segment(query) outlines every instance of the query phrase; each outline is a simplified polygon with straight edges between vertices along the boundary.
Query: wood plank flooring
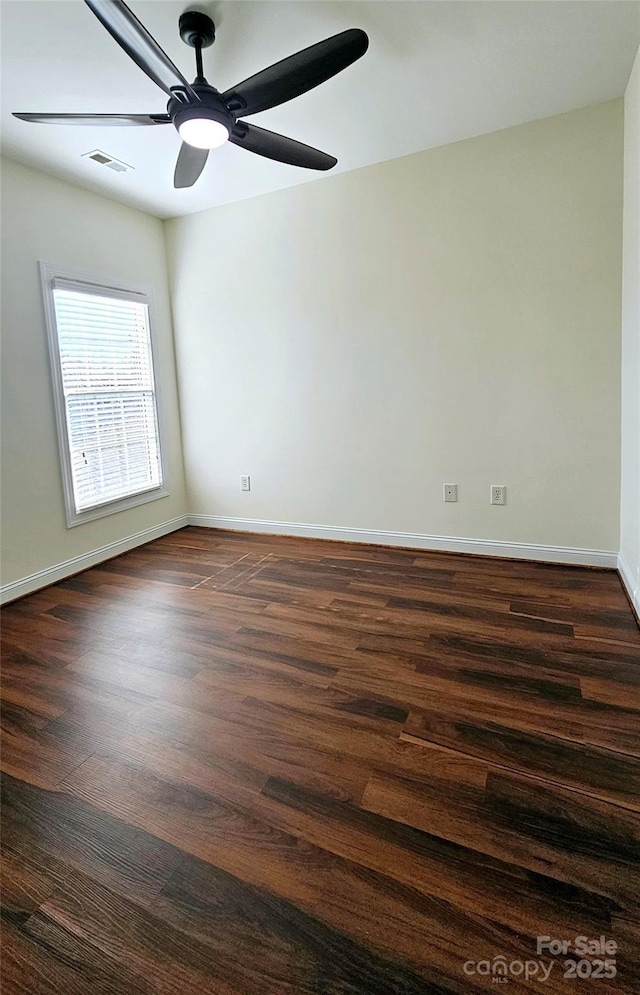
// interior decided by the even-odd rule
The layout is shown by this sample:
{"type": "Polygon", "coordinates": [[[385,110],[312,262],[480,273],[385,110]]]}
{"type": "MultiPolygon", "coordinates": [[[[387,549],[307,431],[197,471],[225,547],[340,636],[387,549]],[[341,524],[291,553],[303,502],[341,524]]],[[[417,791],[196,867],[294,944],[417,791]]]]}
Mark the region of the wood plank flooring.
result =
{"type": "MultiPolygon", "coordinates": [[[[640,633],[615,572],[187,528],[9,605],[2,611],[3,994],[210,993],[217,995],[439,995],[486,992],[500,976],[488,974],[503,956],[510,992],[640,992],[640,633]],[[615,977],[564,978],[566,958],[536,953],[537,936],[566,940],[606,937],[618,944],[615,977]]],[[[585,971],[601,972],[593,954],[585,971]]]]}

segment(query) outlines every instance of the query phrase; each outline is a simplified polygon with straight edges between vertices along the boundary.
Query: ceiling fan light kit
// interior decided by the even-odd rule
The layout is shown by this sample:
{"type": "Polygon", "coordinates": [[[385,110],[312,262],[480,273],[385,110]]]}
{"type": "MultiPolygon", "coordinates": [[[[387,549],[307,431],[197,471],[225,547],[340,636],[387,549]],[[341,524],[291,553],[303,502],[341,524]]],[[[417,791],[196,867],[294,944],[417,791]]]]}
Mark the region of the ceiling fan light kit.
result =
{"type": "Polygon", "coordinates": [[[349,66],[364,54],[368,47],[368,36],[361,29],[348,29],[280,61],[221,94],[217,89],[209,84],[203,74],[202,50],[215,41],[215,27],[209,16],[197,11],[186,11],[179,19],[180,36],[185,43],[195,49],[197,74],[193,84],[189,83],[133,13],[122,0],[84,0],[92,11],[127,54],[169,97],[166,114],[58,114],[15,112],[14,116],[28,122],[60,124],[88,124],[104,126],[137,126],[173,124],[182,140],[174,177],[174,187],[181,188],[192,186],[203,170],[210,150],[229,142],[267,158],[305,168],[327,171],[338,163],[336,158],[294,140],[259,127],[240,119],[279,105],[316,87],[349,66]]]}
{"type": "Polygon", "coordinates": [[[233,119],[225,107],[207,106],[207,102],[203,100],[202,104],[195,106],[186,106],[179,104],[178,108],[171,115],[175,126],[182,140],[196,148],[208,150],[222,146],[230,137],[234,124],[233,119]]]}
{"type": "Polygon", "coordinates": [[[208,150],[222,146],[230,138],[230,131],[224,122],[219,120],[214,116],[203,116],[202,112],[198,112],[192,109],[187,109],[184,113],[176,115],[174,122],[183,141],[196,148],[208,150]]]}

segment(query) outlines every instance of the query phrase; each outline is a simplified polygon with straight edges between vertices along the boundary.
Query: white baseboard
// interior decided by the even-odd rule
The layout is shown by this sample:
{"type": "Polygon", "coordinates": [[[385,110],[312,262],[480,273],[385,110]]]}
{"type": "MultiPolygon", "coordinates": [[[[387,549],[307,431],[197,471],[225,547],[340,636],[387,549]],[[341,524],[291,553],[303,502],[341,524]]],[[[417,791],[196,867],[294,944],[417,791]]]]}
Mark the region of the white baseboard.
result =
{"type": "Polygon", "coordinates": [[[616,552],[576,548],[490,541],[486,540],[364,529],[206,515],[189,515],[176,518],[60,563],[0,587],[0,603],[3,604],[33,592],[188,525],[246,532],[294,536],[473,554],[557,563],[617,568],[638,614],[640,617],[640,591],[634,588],[631,572],[621,556],[616,552]]]}
{"type": "Polygon", "coordinates": [[[296,536],[433,550],[569,564],[614,568],[618,567],[618,552],[578,548],[491,541],[487,540],[351,528],[206,515],[188,515],[189,524],[195,526],[259,533],[296,536]]]}
{"type": "Polygon", "coordinates": [[[75,574],[106,560],[181,528],[189,524],[188,516],[182,516],[153,527],[60,563],[3,586],[0,589],[0,603],[3,604],[23,596],[75,574]]]}
{"type": "Polygon", "coordinates": [[[618,556],[618,569],[620,577],[636,614],[639,621],[640,619],[640,584],[637,579],[634,580],[631,569],[625,560],[621,552],[618,556]]]}

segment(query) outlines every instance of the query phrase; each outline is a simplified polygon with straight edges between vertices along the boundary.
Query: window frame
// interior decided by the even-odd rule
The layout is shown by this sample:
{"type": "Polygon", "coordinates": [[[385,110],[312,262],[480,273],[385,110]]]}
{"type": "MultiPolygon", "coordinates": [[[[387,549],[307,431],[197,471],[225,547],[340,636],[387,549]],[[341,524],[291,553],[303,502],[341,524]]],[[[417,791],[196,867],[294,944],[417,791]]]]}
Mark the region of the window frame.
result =
{"type": "Polygon", "coordinates": [[[166,452],[166,438],[162,388],[159,368],[154,305],[150,286],[116,278],[110,278],[85,271],[39,261],[48,345],[49,360],[67,528],[71,528],[95,520],[144,504],[167,497],[170,493],[166,452]],[[88,292],[108,292],[107,296],[116,297],[120,291],[126,299],[135,299],[147,306],[149,334],[160,464],[161,484],[143,491],[97,505],[83,511],[76,511],[70,446],[67,428],[67,416],[56,318],[53,281],[57,279],[86,286],[88,292]]]}

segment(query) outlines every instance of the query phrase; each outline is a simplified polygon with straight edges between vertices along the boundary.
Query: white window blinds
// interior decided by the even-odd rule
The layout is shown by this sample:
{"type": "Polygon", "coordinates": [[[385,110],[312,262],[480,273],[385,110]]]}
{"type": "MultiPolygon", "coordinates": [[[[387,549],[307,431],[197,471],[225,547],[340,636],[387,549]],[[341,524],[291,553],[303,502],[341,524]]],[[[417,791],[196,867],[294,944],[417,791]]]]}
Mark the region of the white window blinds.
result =
{"type": "Polygon", "coordinates": [[[59,362],[62,384],[70,465],[76,514],[160,487],[163,483],[149,322],[148,305],[142,295],[80,284],[55,278],[52,283],[59,362]]]}

